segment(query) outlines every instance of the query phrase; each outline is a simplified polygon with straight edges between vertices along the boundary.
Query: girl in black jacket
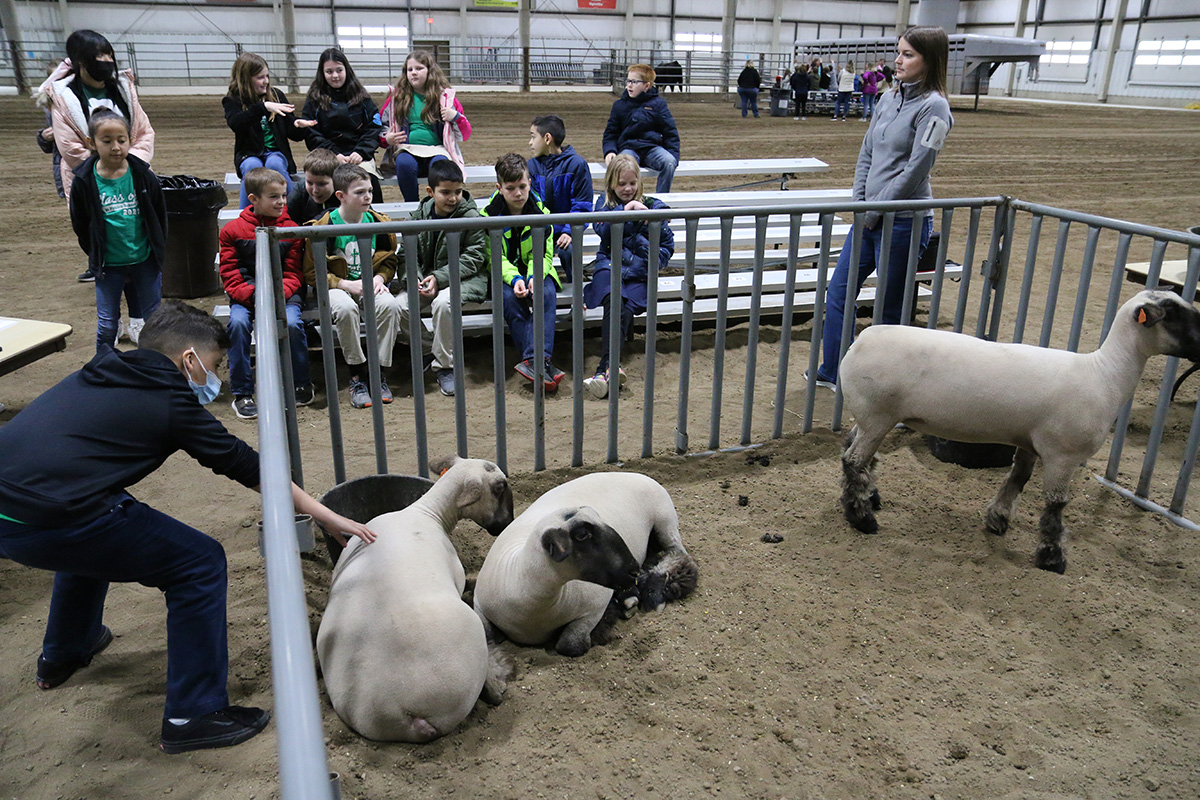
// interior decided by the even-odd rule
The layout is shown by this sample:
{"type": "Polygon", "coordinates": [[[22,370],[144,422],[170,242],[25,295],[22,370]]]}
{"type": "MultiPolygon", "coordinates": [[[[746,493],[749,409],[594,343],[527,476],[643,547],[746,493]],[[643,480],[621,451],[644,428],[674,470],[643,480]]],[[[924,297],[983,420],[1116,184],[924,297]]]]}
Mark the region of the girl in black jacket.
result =
{"type": "MultiPolygon", "coordinates": [[[[235,168],[240,178],[252,169],[265,166],[283,174],[289,191],[292,187],[292,174],[297,170],[290,149],[289,139],[299,141],[306,139],[308,123],[293,116],[294,107],[280,90],[271,86],[268,65],[262,57],[253,53],[243,53],[234,61],[228,93],[222,100],[226,122],[235,135],[234,148],[235,168]]],[[[240,208],[248,207],[249,202],[244,184],[240,192],[240,208]]]]}
{"type": "Polygon", "coordinates": [[[120,298],[127,283],[133,283],[143,312],[148,318],[161,302],[161,269],[165,253],[167,216],[160,183],[147,164],[129,153],[131,139],[129,124],[123,115],[102,107],[90,116],[87,146],[96,153],[74,171],[75,183],[70,198],[71,221],[80,246],[88,256],[89,270],[95,274],[96,301],[98,322],[96,342],[98,353],[115,345],[120,315],[120,298]]]}
{"type": "Polygon", "coordinates": [[[380,145],[380,137],[384,132],[377,106],[355,74],[344,53],[336,48],[328,48],[320,55],[317,73],[309,89],[302,113],[303,123],[309,126],[307,145],[309,150],[323,148],[333,152],[340,163],[357,164],[369,173],[372,184],[374,204],[382,202],[382,190],[373,155],[380,145]]]}

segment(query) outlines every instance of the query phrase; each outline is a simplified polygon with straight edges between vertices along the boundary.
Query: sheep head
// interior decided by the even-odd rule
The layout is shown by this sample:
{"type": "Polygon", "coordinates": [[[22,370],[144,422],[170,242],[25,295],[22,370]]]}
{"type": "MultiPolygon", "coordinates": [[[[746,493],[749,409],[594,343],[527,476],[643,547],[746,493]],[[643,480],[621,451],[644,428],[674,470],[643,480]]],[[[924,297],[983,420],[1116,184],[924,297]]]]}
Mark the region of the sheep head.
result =
{"type": "Polygon", "coordinates": [[[1154,352],[1200,362],[1200,311],[1171,291],[1142,291],[1131,301],[1135,322],[1150,333],[1154,352]]]}
{"type": "Polygon", "coordinates": [[[601,585],[614,590],[633,586],[639,573],[639,564],[620,535],[600,518],[598,512],[588,506],[557,510],[539,523],[541,545],[551,561],[572,573],[572,578],[601,585]]]}
{"type": "Polygon", "coordinates": [[[514,520],[514,506],[511,488],[503,471],[495,464],[484,460],[456,458],[441,470],[443,476],[451,473],[460,486],[456,501],[460,517],[473,520],[488,531],[492,536],[497,536],[514,520]]]}

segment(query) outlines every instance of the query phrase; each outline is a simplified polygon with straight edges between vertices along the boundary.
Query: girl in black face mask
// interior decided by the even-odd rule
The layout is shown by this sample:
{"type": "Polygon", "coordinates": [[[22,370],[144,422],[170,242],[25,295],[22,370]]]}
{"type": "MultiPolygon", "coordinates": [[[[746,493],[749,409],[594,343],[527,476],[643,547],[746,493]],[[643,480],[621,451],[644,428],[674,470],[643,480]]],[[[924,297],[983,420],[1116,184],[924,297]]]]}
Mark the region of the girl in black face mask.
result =
{"type": "MultiPolygon", "coordinates": [[[[64,191],[69,201],[75,170],[92,155],[86,144],[89,117],[99,108],[107,107],[124,117],[129,125],[131,147],[129,153],[149,164],[153,158],[155,133],[139,103],[131,71],[118,72],[113,47],[105,37],[91,30],[77,30],[69,36],[66,43],[67,57],[39,88],[39,100],[50,108],[55,143],[61,156],[60,172],[64,191]]],[[[135,293],[126,291],[130,320],[130,338],[135,344],[143,313],[135,293]]],[[[82,282],[95,280],[90,270],[77,277],[82,282]]]]}

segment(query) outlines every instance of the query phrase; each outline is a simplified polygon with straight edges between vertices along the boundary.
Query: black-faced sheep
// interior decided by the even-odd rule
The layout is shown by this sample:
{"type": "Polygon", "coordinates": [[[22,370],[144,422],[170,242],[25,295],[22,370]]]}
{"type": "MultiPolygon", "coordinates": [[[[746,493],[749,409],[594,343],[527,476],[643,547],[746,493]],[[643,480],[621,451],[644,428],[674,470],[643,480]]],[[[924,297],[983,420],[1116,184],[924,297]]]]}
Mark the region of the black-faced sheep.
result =
{"type": "Polygon", "coordinates": [[[593,631],[604,616],[616,589],[628,605],[640,602],[642,609],[653,610],[690,593],[697,583],[697,568],[681,542],[676,511],[666,489],[649,477],[635,473],[590,474],[557,487],[542,495],[501,534],[490,549],[477,579],[474,600],[476,610],[504,634],[519,644],[538,645],[553,640],[558,653],[577,657],[591,648],[593,631]],[[646,565],[652,539],[657,551],[654,563],[646,565]]]}
{"type": "Polygon", "coordinates": [[[327,691],[335,711],[352,729],[372,740],[425,742],[449,733],[469,714],[480,695],[493,704],[500,703],[511,667],[502,653],[488,645],[483,624],[476,613],[461,599],[465,584],[464,569],[447,535],[462,517],[473,520],[496,535],[513,520],[513,499],[506,476],[497,466],[484,460],[455,460],[423,497],[404,509],[375,517],[368,523],[378,538],[368,546],[355,539],[344,551],[333,574],[328,603],[317,634],[317,649],[327,691]]]}
{"type": "Polygon", "coordinates": [[[1069,484],[1078,467],[1102,446],[1121,408],[1131,399],[1148,358],[1159,353],[1200,361],[1200,312],[1172,292],[1143,290],[1122,306],[1105,341],[1097,351],[1081,354],[1020,344],[993,343],[962,334],[901,326],[873,326],[864,331],[848,351],[839,370],[839,384],[855,420],[842,457],[844,478],[842,502],[847,521],[865,534],[878,531],[874,511],[881,506],[871,472],[876,451],[889,431],[901,422],[914,430],[955,441],[1007,444],[1017,447],[1011,471],[987,510],[986,529],[1000,536],[1006,532],[1018,497],[1040,457],[1042,463],[1045,507],[1041,516],[1037,567],[1062,574],[1065,570],[1063,511],[1068,499],[1069,484]]]}

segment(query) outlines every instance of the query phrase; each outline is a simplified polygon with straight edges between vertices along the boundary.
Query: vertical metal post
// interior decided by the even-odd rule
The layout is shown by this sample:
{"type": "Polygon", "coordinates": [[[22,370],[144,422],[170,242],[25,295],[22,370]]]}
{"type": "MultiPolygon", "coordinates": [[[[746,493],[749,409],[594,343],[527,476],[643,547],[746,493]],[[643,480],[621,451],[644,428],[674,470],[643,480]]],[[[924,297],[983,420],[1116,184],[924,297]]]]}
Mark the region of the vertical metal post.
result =
{"type": "Polygon", "coordinates": [[[1086,308],[1100,229],[1094,226],[1089,226],[1086,239],[1084,256],[1081,268],[1075,306],[1066,350],[1077,353],[1082,331],[1083,319],[1086,308]]]}
{"type": "MultiPolygon", "coordinates": [[[[1170,507],[1170,510],[1176,514],[1182,514],[1200,446],[1200,402],[1196,402],[1193,417],[1170,507]]],[[[1189,262],[1183,290],[1183,297],[1190,299],[1195,297],[1195,291],[1200,270],[1200,248],[1192,247],[1189,251],[1189,262]]]]}
{"type": "Polygon", "coordinates": [[[660,265],[660,247],[663,222],[658,222],[649,223],[646,327],[645,340],[645,379],[643,401],[643,435],[642,458],[650,458],[653,453],[653,437],[656,337],[658,285],[658,276],[660,265]]]}
{"type": "Polygon", "coordinates": [[[374,236],[358,236],[357,241],[361,273],[363,313],[366,335],[366,360],[369,381],[377,474],[387,474],[387,457],[381,386],[382,378],[378,347],[377,313],[375,305],[373,258],[374,236]]]}
{"type": "Polygon", "coordinates": [[[331,317],[329,294],[327,253],[328,240],[323,238],[312,239],[316,280],[315,286],[318,303],[320,337],[322,345],[322,355],[335,481],[339,485],[346,481],[344,446],[340,413],[334,339],[331,317]]]}
{"type": "Polygon", "coordinates": [[[425,384],[424,380],[423,325],[421,318],[421,301],[417,285],[421,277],[418,262],[419,240],[417,234],[404,234],[403,247],[405,279],[405,292],[408,308],[408,335],[414,411],[414,434],[416,441],[418,475],[429,478],[429,460],[425,384]]]}
{"type": "MultiPolygon", "coordinates": [[[[461,458],[468,458],[468,441],[466,411],[466,397],[463,360],[464,346],[461,313],[452,313],[452,330],[454,361],[453,371],[455,384],[455,412],[457,455],[461,458]]],[[[458,231],[451,231],[446,234],[448,250],[450,305],[451,309],[462,309],[461,279],[459,268],[462,233],[458,231]]]]}
{"type": "MultiPolygon", "coordinates": [[[[571,303],[572,358],[572,375],[576,377],[572,382],[573,420],[572,452],[571,465],[577,467],[583,465],[583,377],[586,373],[584,363],[583,249],[581,245],[572,247],[572,261],[571,265],[573,289],[571,303]]],[[[572,242],[582,243],[583,237],[584,225],[574,222],[571,227],[572,242]]]]}
{"type": "Polygon", "coordinates": [[[1026,324],[1033,279],[1036,267],[1043,216],[1039,213],[1032,216],[1026,259],[1014,329],[1013,343],[1022,343],[1026,324]]]}
{"type": "Polygon", "coordinates": [[[1039,339],[1039,346],[1044,347],[1049,346],[1052,333],[1062,272],[1070,225],[1070,220],[1060,220],[1058,236],[1052,266],[1041,333],[1039,339]]]}
{"type": "Polygon", "coordinates": [[[721,418],[721,409],[723,398],[723,376],[727,329],[727,311],[728,307],[731,240],[733,218],[729,215],[723,215],[720,219],[721,232],[720,255],[720,268],[718,286],[718,299],[715,326],[713,389],[710,414],[710,425],[709,450],[719,449],[721,418]]]}
{"type": "Polygon", "coordinates": [[[603,331],[603,336],[607,337],[609,358],[608,369],[608,443],[606,459],[607,463],[616,463],[618,459],[619,399],[620,378],[621,318],[623,311],[623,303],[621,278],[624,222],[616,222],[611,225],[610,229],[609,320],[608,330],[603,331]]]}
{"type": "Polygon", "coordinates": [[[985,338],[993,297],[993,286],[999,274],[998,266],[1001,250],[1000,243],[1004,232],[1003,207],[997,207],[994,212],[992,237],[989,246],[988,256],[984,264],[979,313],[976,323],[975,337],[985,338]]]}
{"type": "MultiPolygon", "coordinates": [[[[772,431],[772,438],[781,438],[783,431],[783,423],[788,377],[795,294],[799,239],[799,232],[803,217],[795,214],[790,216],[789,237],[786,266],[785,289],[781,326],[780,351],[777,370],[774,417],[772,431]]],[[[814,338],[811,346],[814,351],[819,345],[819,340],[814,338]]]]}
{"type": "Polygon", "coordinates": [[[969,295],[972,274],[974,269],[974,255],[977,241],[982,208],[971,208],[969,217],[968,234],[964,255],[964,267],[960,282],[953,331],[962,333],[965,322],[965,313],[969,295]]]}
{"type": "MultiPolygon", "coordinates": [[[[530,283],[531,315],[533,327],[533,366],[534,382],[533,386],[534,442],[534,471],[541,471],[546,468],[545,455],[545,387],[544,383],[545,369],[544,346],[546,333],[545,326],[547,321],[543,312],[544,297],[546,232],[543,226],[534,224],[531,228],[530,283]]],[[[556,316],[549,321],[551,325],[555,324],[556,316]]]]}
{"type": "Polygon", "coordinates": [[[1119,237],[1113,272],[1111,277],[1106,309],[1101,331],[1100,342],[1103,343],[1107,336],[1115,317],[1116,312],[1119,306],[1120,290],[1122,284],[1132,238],[1131,234],[1122,233],[1119,237]]]}
{"type": "Polygon", "coordinates": [[[684,274],[682,286],[682,307],[679,392],[675,441],[676,452],[681,454],[689,451],[688,416],[688,407],[694,307],[696,296],[695,273],[695,260],[697,244],[698,218],[687,218],[685,222],[686,240],[684,274]]]}
{"type": "Polygon", "coordinates": [[[269,286],[274,296],[273,304],[275,315],[272,326],[274,341],[266,344],[261,338],[257,339],[256,349],[271,345],[277,349],[280,355],[285,419],[292,478],[297,485],[303,487],[303,472],[295,401],[294,372],[292,366],[290,340],[286,316],[286,303],[283,293],[281,254],[274,229],[268,229],[269,262],[271,270],[269,286]]]}
{"type": "Polygon", "coordinates": [[[507,426],[505,392],[506,369],[504,359],[505,342],[504,323],[502,308],[504,294],[503,289],[501,255],[503,251],[502,229],[495,228],[488,231],[492,296],[492,333],[494,398],[496,413],[496,463],[507,475],[507,426]]]}
{"type": "Polygon", "coordinates": [[[756,228],[751,307],[747,345],[746,368],[741,439],[740,444],[745,447],[751,444],[753,409],[759,330],[761,314],[761,301],[764,266],[764,254],[766,243],[766,228],[769,218],[765,215],[758,215],[755,220],[756,228]]]}
{"type": "MultiPolygon", "coordinates": [[[[914,211],[905,271],[904,289],[901,313],[901,325],[910,325],[913,312],[916,283],[915,279],[917,263],[920,257],[922,233],[925,219],[922,215],[918,224],[918,216],[914,211]]],[[[887,302],[885,287],[881,286],[877,294],[877,304],[882,295],[883,303],[887,302]]]]}
{"type": "MultiPolygon", "coordinates": [[[[886,212],[883,218],[880,257],[876,270],[876,292],[877,300],[887,295],[885,288],[892,266],[890,260],[891,246],[893,235],[895,216],[895,212],[886,212]]],[[[872,324],[883,324],[884,302],[877,302],[873,305],[872,314],[872,324]]]]}
{"type": "Polygon", "coordinates": [[[812,343],[810,347],[808,373],[810,379],[807,381],[802,433],[810,433],[812,428],[816,388],[815,380],[822,348],[825,310],[831,246],[833,215],[826,213],[821,215],[821,238],[817,269],[817,283],[814,299],[814,313],[812,329],[812,343]]]}
{"type": "MultiPolygon", "coordinates": [[[[863,234],[864,212],[855,212],[854,217],[850,261],[843,315],[838,364],[840,370],[840,364],[852,341],[856,322],[855,305],[857,292],[863,234]]],[[[832,430],[840,430],[843,401],[840,381],[835,392],[832,430]]],[[[815,386],[815,373],[811,373],[810,384],[815,386]]],[[[882,302],[877,286],[876,303],[882,302]]]]}
{"type": "Polygon", "coordinates": [[[936,255],[935,268],[927,327],[932,330],[937,327],[944,282],[945,263],[948,255],[949,237],[953,216],[953,209],[948,207],[943,209],[938,249],[936,255]]]}
{"type": "MultiPolygon", "coordinates": [[[[259,347],[256,392],[260,402],[258,421],[260,441],[264,443],[260,457],[271,657],[282,796],[304,800],[331,800],[315,669],[312,658],[308,611],[295,531],[291,484],[286,452],[275,444],[285,438],[279,352],[274,346],[259,347]]],[[[260,227],[256,234],[256,280],[266,284],[271,269],[267,250],[271,245],[267,230],[260,227]]],[[[256,292],[255,310],[260,332],[266,332],[275,318],[274,292],[256,292]]]]}

